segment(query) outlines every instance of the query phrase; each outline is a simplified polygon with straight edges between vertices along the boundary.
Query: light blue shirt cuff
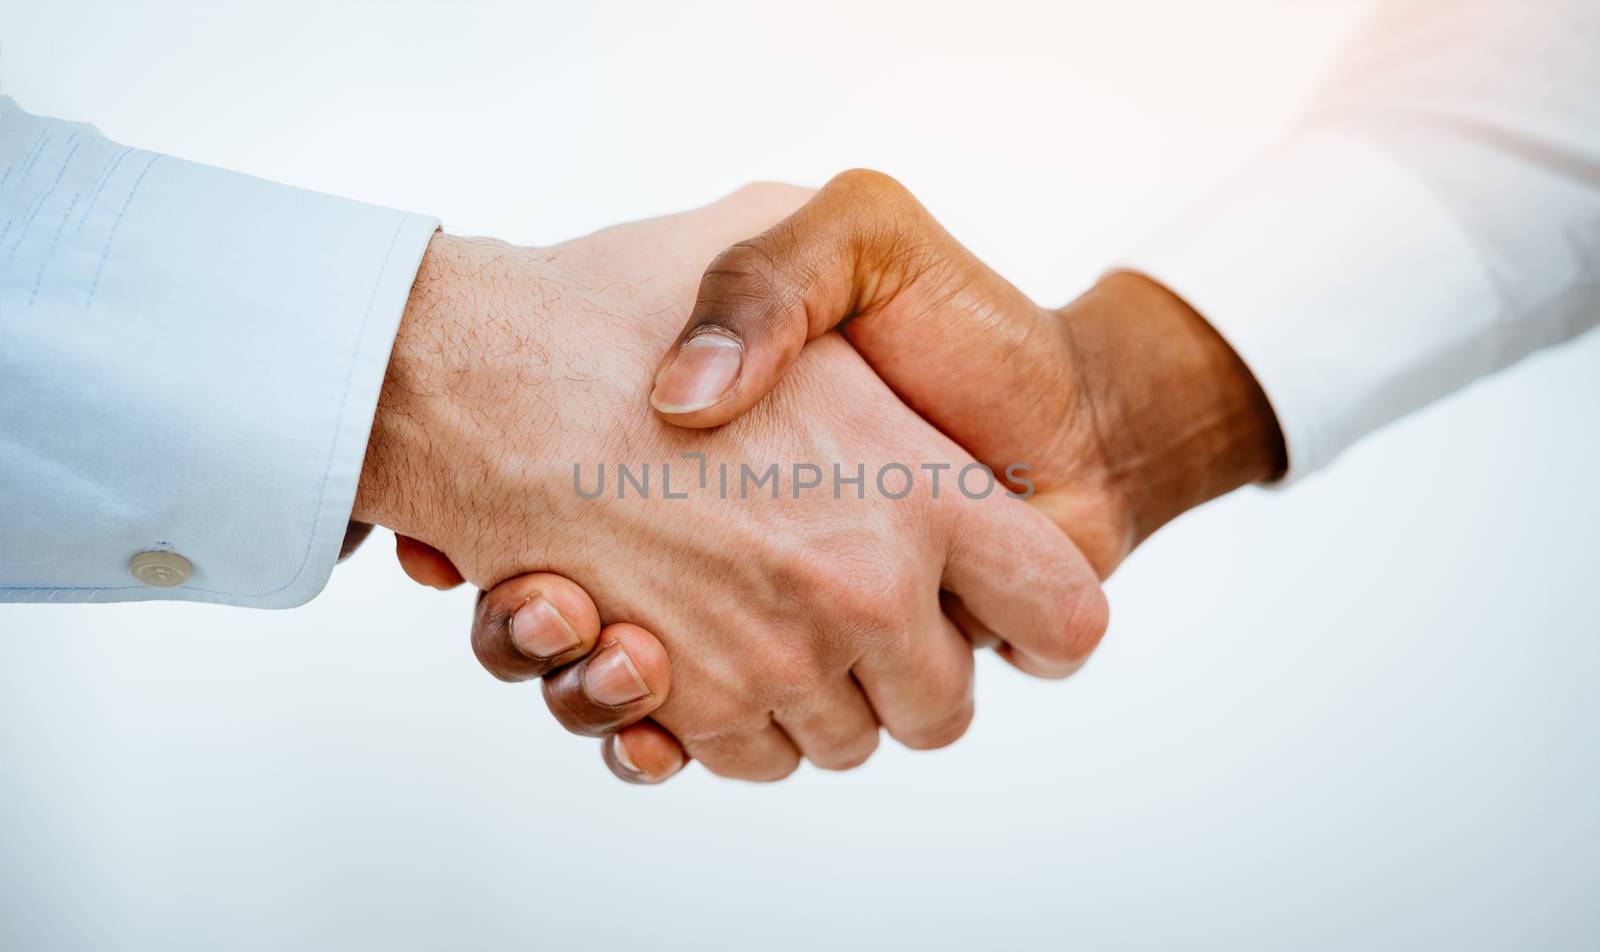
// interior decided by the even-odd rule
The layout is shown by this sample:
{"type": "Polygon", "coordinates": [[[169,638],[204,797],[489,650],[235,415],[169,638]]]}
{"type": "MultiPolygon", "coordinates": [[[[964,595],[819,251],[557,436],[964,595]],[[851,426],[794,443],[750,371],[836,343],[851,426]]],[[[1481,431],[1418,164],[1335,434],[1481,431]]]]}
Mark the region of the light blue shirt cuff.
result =
{"type": "Polygon", "coordinates": [[[0,96],[0,601],[116,601],[167,598],[267,607],[300,605],[322,590],[334,565],[351,508],[394,335],[436,220],[289,187],[109,142],[89,126],[31,116],[0,96]],[[135,555],[172,552],[192,566],[183,585],[162,588],[142,583],[130,570],[135,555]]]}

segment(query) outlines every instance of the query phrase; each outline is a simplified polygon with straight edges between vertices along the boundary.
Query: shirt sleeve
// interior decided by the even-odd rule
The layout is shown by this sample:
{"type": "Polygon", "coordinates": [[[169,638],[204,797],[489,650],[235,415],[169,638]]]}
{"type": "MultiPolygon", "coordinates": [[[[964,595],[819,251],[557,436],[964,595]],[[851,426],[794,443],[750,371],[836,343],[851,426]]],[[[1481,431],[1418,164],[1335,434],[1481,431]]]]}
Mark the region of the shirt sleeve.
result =
{"type": "Polygon", "coordinates": [[[1181,217],[1128,253],[1119,266],[1146,274],[1188,301],[1228,340],[1259,380],[1277,415],[1288,445],[1291,478],[1320,468],[1359,437],[1539,348],[1570,339],[1600,320],[1600,3],[1560,0],[1534,6],[1511,2],[1431,2],[1381,4],[1336,66],[1305,118],[1289,134],[1181,217]]]}
{"type": "Polygon", "coordinates": [[[436,220],[289,187],[113,143],[86,125],[32,116],[0,96],[0,601],[110,601],[167,598],[267,607],[297,606],[321,591],[339,554],[393,337],[436,220]]]}

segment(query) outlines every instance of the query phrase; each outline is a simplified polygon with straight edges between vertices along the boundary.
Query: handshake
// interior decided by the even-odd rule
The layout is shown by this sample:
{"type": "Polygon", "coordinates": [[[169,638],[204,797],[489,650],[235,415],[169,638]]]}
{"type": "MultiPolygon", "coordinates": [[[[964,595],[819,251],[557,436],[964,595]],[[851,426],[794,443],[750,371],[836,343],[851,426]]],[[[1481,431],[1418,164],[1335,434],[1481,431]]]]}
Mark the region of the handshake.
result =
{"type": "Polygon", "coordinates": [[[542,677],[549,709],[569,730],[605,737],[605,761],[623,780],[658,783],[695,758],[719,775],[761,781],[785,777],[804,758],[828,770],[857,767],[876,749],[881,727],[910,748],[939,748],[961,737],[973,715],[973,649],[991,646],[1022,672],[1059,679],[1077,670],[1105,633],[1109,610],[1099,584],[1145,537],[1188,508],[1285,468],[1278,422],[1253,377],[1217,333],[1188,305],[1144,276],[1117,271],[1061,310],[1041,308],[961,246],[896,181],[875,172],[847,171],[819,190],[754,185],[697,211],[626,225],[546,249],[435,234],[410,295],[375,417],[352,518],[393,528],[407,573],[441,589],[467,580],[481,587],[471,642],[485,668],[508,682],[542,677]]]}

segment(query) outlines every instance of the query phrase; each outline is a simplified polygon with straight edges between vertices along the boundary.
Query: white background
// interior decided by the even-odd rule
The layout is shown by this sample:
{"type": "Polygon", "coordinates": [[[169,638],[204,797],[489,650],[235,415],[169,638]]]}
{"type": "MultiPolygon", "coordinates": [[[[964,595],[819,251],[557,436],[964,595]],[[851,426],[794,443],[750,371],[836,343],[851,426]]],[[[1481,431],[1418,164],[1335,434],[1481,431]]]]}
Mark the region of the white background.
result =
{"type": "MultiPolygon", "coordinates": [[[[1592,948],[1600,943],[1600,577],[1595,560],[1600,340],[1593,337],[1481,385],[1362,444],[1331,470],[1284,493],[1245,492],[1180,520],[1140,551],[1111,584],[1113,631],[1093,665],[1069,683],[1032,683],[988,658],[980,668],[978,723],[954,749],[921,755],[887,748],[858,773],[805,771],[772,788],[717,781],[696,768],[662,789],[627,788],[603,771],[593,742],[566,736],[547,719],[536,685],[501,686],[476,667],[465,640],[470,593],[435,594],[404,582],[380,536],[308,608],[280,614],[183,604],[0,607],[0,947],[8,949],[471,949],[648,946],[1220,948],[1592,948]]],[[[95,122],[114,139],[321,190],[443,216],[450,229],[539,243],[702,202],[755,177],[817,183],[853,164],[893,171],[978,253],[1043,301],[1064,302],[1114,257],[1282,129],[1365,8],[1355,3],[729,3],[151,3],[8,0],[0,9],[2,87],[30,111],[95,122]]]]}

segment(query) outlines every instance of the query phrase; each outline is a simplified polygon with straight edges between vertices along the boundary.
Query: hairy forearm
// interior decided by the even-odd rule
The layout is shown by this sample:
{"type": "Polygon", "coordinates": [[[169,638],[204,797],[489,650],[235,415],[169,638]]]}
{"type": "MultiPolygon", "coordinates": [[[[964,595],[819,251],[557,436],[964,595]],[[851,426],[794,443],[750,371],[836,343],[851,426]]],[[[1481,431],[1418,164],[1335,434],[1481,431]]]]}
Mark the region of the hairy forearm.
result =
{"type": "Polygon", "coordinates": [[[373,420],[353,508],[339,559],[347,558],[364,542],[375,524],[382,524],[398,532],[416,531],[421,520],[415,511],[415,494],[405,492],[420,473],[420,467],[411,459],[416,453],[409,448],[420,434],[412,419],[417,390],[427,362],[422,342],[432,335],[431,329],[447,310],[470,306],[460,264],[462,239],[435,230],[419,264],[390,353],[390,360],[373,420]]]}
{"type": "Polygon", "coordinates": [[[1128,551],[1179,514],[1244,485],[1273,479],[1286,469],[1284,440],[1268,401],[1248,369],[1216,331],[1185,302],[1148,278],[1127,271],[1108,275],[1085,294],[1057,312],[1071,343],[1084,402],[1102,447],[1107,490],[1122,519],[1122,534],[1128,551]]]}
{"type": "Polygon", "coordinates": [[[457,239],[436,232],[423,258],[395,338],[373,423],[351,518],[359,521],[385,525],[398,530],[417,531],[414,488],[421,471],[414,458],[422,427],[415,408],[431,374],[426,370],[428,343],[444,309],[453,305],[460,294],[455,264],[458,253],[457,239]]]}
{"type": "Polygon", "coordinates": [[[462,486],[471,486],[471,472],[492,466],[493,450],[505,436],[483,409],[514,397],[530,405],[527,427],[537,427],[539,347],[523,336],[520,352],[510,353],[503,343],[490,346],[494,331],[510,309],[524,311],[542,306],[540,296],[530,291],[535,258],[525,250],[498,242],[436,233],[422,260],[394,343],[374,419],[352,518],[379,524],[427,541],[463,527],[440,523],[460,521],[462,486]]]}

